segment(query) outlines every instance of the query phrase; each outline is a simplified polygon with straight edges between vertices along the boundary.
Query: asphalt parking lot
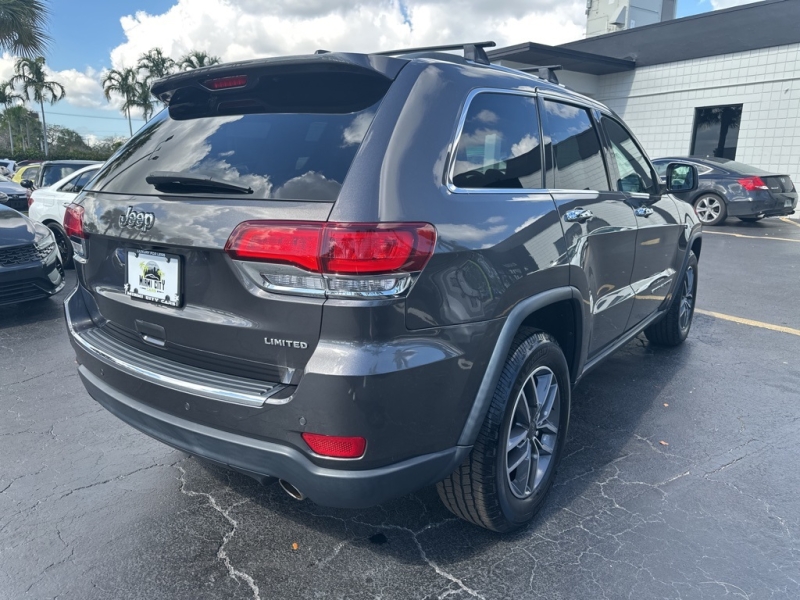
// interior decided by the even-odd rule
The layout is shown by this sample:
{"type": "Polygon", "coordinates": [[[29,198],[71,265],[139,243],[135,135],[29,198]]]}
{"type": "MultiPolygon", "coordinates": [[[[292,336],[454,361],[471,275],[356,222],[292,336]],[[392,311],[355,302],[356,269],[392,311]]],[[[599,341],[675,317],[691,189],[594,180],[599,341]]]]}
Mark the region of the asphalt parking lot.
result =
{"type": "Polygon", "coordinates": [[[43,303],[2,308],[0,320],[0,598],[290,599],[295,598],[546,598],[550,599],[681,598],[800,598],[800,312],[800,221],[770,219],[750,226],[732,219],[726,227],[707,229],[700,261],[699,309],[689,339],[681,349],[652,349],[641,335],[584,380],[575,392],[567,454],[545,509],[528,529],[504,537],[455,520],[441,505],[433,488],[373,509],[356,511],[326,509],[291,499],[276,486],[263,487],[245,477],[210,466],[148,438],[114,418],[91,399],[78,380],[60,309],[64,294],[43,303]]]}

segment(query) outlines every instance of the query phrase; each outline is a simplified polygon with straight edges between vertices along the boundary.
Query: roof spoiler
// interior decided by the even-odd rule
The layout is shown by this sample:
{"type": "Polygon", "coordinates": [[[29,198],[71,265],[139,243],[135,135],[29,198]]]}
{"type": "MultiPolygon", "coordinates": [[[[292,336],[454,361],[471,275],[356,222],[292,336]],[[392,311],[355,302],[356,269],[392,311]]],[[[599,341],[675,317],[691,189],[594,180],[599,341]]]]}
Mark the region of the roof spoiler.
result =
{"type": "Polygon", "coordinates": [[[393,80],[408,61],[404,59],[381,55],[352,54],[344,53],[326,53],[322,54],[260,59],[221,64],[192,70],[168,76],[155,81],[151,87],[151,93],[168,106],[176,91],[188,88],[214,93],[246,87],[265,77],[290,74],[341,73],[369,75],[389,81],[393,80]]]}

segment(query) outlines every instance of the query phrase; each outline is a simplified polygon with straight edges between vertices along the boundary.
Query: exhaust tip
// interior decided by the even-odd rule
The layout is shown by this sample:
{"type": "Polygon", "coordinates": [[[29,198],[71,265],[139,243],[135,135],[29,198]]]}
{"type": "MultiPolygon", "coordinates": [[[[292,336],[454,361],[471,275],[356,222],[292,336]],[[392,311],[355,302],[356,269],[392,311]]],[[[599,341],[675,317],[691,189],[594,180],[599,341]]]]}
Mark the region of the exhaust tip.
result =
{"type": "Polygon", "coordinates": [[[278,481],[280,486],[288,495],[296,500],[301,501],[307,497],[303,493],[290,483],[282,479],[278,481]]]}

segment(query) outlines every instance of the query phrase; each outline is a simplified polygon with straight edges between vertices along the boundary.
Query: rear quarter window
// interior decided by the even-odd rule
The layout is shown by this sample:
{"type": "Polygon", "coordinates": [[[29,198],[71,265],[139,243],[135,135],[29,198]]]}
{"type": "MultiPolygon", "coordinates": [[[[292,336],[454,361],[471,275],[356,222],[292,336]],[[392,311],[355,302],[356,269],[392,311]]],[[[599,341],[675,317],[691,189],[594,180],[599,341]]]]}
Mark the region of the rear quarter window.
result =
{"type": "Polygon", "coordinates": [[[469,105],[458,142],[452,173],[452,184],[463,189],[539,189],[543,188],[542,171],[541,137],[538,122],[536,98],[532,96],[485,92],[476,95],[469,105]]]}

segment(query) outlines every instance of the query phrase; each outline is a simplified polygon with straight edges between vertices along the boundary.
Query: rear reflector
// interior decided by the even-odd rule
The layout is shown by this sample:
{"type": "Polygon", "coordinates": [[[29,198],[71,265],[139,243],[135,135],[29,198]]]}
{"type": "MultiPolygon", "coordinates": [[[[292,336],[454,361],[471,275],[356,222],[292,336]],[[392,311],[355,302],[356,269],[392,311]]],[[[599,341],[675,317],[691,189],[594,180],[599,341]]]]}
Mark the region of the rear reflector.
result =
{"type": "Polygon", "coordinates": [[[81,239],[85,239],[89,236],[84,232],[83,225],[84,208],[82,206],[74,204],[70,204],[66,210],[63,223],[65,231],[68,237],[73,237],[81,239]]]}
{"type": "Polygon", "coordinates": [[[323,456],[335,458],[360,458],[364,453],[366,446],[366,440],[362,437],[348,437],[332,436],[310,433],[302,433],[302,437],[314,453],[323,456]]]}
{"type": "Polygon", "coordinates": [[[769,189],[763,180],[757,176],[749,177],[737,180],[738,182],[744,189],[748,191],[761,190],[765,190],[769,189]]]}
{"type": "Polygon", "coordinates": [[[231,257],[241,260],[293,265],[314,273],[346,275],[371,275],[421,271],[433,254],[436,240],[436,231],[432,224],[420,223],[341,224],[327,223],[272,221],[248,221],[236,226],[224,249],[231,257]]]}
{"type": "Polygon", "coordinates": [[[247,76],[230,76],[207,80],[202,84],[209,89],[216,90],[243,87],[247,85],[247,76]]]}

